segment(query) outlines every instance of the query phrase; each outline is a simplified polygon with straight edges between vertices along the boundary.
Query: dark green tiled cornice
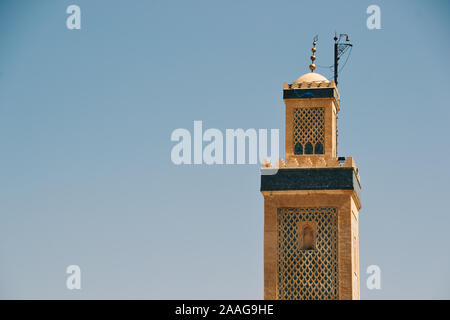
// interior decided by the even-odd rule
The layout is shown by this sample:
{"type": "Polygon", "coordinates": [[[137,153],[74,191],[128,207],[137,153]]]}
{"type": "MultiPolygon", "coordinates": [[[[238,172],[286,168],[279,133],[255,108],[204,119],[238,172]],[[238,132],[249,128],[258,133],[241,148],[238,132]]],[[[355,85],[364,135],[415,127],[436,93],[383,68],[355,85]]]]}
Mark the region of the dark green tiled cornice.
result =
{"type": "Polygon", "coordinates": [[[301,190],[354,190],[360,199],[361,187],[354,171],[352,167],[346,168],[301,168],[279,169],[277,173],[273,175],[261,175],[261,191],[301,190]]]}
{"type": "Polygon", "coordinates": [[[283,99],[296,99],[317,98],[333,98],[334,96],[334,89],[332,88],[316,88],[312,89],[307,88],[303,89],[287,89],[283,90],[283,99]]]}

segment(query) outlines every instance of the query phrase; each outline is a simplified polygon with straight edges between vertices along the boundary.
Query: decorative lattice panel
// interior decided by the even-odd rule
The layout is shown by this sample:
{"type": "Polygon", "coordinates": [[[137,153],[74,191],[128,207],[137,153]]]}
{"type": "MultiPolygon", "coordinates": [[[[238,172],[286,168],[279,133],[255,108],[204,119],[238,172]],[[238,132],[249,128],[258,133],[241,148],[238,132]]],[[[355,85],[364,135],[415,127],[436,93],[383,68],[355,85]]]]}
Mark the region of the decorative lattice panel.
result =
{"type": "Polygon", "coordinates": [[[298,108],[294,109],[293,136],[294,154],[324,154],[325,120],[325,109],[315,107],[313,108],[298,108]]]}
{"type": "Polygon", "coordinates": [[[337,253],[337,209],[329,207],[317,207],[313,208],[278,208],[278,276],[277,282],[278,298],[283,300],[338,299],[338,276],[337,253]],[[314,249],[310,250],[301,249],[300,233],[304,224],[314,225],[315,231],[314,239],[315,243],[314,249]]]}

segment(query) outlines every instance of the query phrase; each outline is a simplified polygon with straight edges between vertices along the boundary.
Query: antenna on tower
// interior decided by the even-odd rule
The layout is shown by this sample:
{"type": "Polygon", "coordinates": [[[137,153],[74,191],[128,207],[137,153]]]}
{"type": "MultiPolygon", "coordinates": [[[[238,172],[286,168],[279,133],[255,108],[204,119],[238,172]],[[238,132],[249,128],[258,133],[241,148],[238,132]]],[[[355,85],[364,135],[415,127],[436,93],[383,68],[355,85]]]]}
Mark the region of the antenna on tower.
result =
{"type": "Polygon", "coordinates": [[[334,80],[337,87],[338,81],[338,63],[340,58],[347,50],[349,48],[353,46],[350,42],[350,37],[346,34],[341,34],[340,33],[339,38],[335,32],[334,41],[335,41],[334,46],[334,80]],[[342,39],[345,37],[345,40],[342,39]]]}

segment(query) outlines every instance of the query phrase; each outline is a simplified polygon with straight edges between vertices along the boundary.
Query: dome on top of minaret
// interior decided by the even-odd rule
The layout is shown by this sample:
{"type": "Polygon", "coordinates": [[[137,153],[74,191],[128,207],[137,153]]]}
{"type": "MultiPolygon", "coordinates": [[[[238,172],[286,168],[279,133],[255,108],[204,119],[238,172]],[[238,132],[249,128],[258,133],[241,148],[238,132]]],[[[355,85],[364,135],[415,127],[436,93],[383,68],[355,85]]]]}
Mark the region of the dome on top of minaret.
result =
{"type": "Polygon", "coordinates": [[[317,73],[311,72],[309,73],[307,73],[298,78],[294,83],[311,82],[318,82],[327,81],[329,80],[322,75],[317,73]]]}

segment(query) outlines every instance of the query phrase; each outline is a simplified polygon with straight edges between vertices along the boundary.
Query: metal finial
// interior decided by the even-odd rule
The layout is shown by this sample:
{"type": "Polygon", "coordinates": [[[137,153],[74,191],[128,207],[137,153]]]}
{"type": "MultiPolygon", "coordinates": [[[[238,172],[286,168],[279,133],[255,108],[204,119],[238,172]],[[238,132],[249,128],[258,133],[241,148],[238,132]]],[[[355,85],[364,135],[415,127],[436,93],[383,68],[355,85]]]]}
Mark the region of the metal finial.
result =
{"type": "Polygon", "coordinates": [[[316,64],[315,66],[314,62],[316,58],[315,53],[317,51],[316,46],[318,38],[318,36],[316,35],[313,40],[313,48],[310,50],[312,50],[312,54],[310,58],[311,59],[311,63],[309,67],[312,73],[316,68],[316,64]]]}

